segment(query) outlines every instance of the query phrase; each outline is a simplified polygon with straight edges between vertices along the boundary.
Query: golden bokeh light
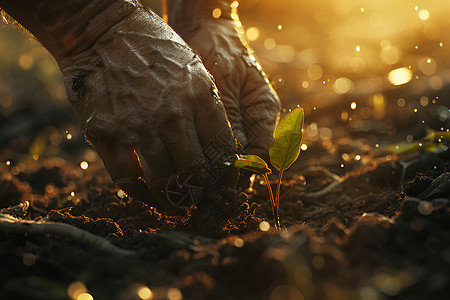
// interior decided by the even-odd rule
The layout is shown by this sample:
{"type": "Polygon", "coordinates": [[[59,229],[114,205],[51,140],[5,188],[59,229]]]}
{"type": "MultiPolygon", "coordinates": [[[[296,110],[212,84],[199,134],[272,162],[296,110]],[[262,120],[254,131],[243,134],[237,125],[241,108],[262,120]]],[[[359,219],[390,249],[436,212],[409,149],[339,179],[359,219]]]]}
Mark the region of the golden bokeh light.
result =
{"type": "Polygon", "coordinates": [[[269,38],[265,39],[264,43],[264,47],[269,50],[271,50],[275,48],[276,44],[275,40],[272,38],[269,38]]]}
{"type": "Polygon", "coordinates": [[[183,298],[183,296],[180,290],[176,288],[170,288],[167,292],[167,298],[170,300],[182,300],[183,298]]]}
{"type": "Polygon", "coordinates": [[[252,26],[254,27],[249,27],[246,31],[246,36],[249,41],[257,41],[260,36],[260,30],[256,27],[252,26]]]}
{"type": "Polygon", "coordinates": [[[87,293],[87,289],[85,285],[82,282],[78,281],[74,281],[76,282],[72,282],[67,288],[67,294],[70,300],[78,300],[80,295],[87,293]]]}
{"type": "Polygon", "coordinates": [[[270,228],[270,224],[266,221],[262,221],[259,225],[260,230],[265,232],[269,230],[270,228]]]}
{"type": "Polygon", "coordinates": [[[426,75],[432,75],[436,72],[437,66],[436,62],[434,59],[427,57],[423,57],[425,58],[421,58],[418,65],[421,72],[426,75]]]}
{"type": "Polygon", "coordinates": [[[212,12],[212,13],[213,18],[217,19],[221,17],[220,16],[222,15],[222,12],[220,8],[215,8],[212,12]]]}
{"type": "Polygon", "coordinates": [[[323,75],[323,70],[321,66],[317,64],[313,64],[307,68],[307,73],[308,77],[312,80],[319,80],[323,75]]]}
{"type": "Polygon", "coordinates": [[[428,10],[424,9],[423,9],[418,12],[418,16],[420,20],[425,21],[429,19],[430,18],[430,14],[428,10]]]}
{"type": "Polygon", "coordinates": [[[93,296],[86,292],[85,293],[81,293],[77,298],[77,300],[94,300],[93,296]]]}
{"type": "Polygon", "coordinates": [[[349,79],[345,77],[340,77],[334,82],[333,86],[333,90],[338,94],[346,94],[352,92],[354,88],[353,82],[349,79]]]}
{"type": "Polygon", "coordinates": [[[146,286],[140,286],[137,291],[137,295],[138,295],[140,299],[145,300],[149,300],[153,299],[153,292],[146,286]]]}
{"type": "Polygon", "coordinates": [[[234,245],[238,248],[239,248],[243,247],[245,243],[244,240],[243,240],[240,238],[236,238],[234,242],[234,245]]]}
{"type": "Polygon", "coordinates": [[[391,71],[388,75],[388,79],[391,84],[396,85],[402,85],[407,83],[411,81],[413,75],[410,69],[405,67],[401,68],[399,68],[391,71]]]}

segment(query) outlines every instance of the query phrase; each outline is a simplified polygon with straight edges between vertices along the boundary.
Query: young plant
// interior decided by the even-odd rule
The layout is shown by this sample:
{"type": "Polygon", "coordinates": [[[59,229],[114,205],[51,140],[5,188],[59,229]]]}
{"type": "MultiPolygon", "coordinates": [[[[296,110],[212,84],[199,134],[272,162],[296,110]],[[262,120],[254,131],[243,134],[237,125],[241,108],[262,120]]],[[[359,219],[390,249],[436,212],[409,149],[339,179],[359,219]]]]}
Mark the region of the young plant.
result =
{"type": "Polygon", "coordinates": [[[395,154],[411,153],[417,151],[425,151],[433,153],[440,153],[444,152],[448,150],[448,143],[450,140],[450,132],[444,131],[435,131],[431,129],[427,129],[427,135],[423,139],[415,141],[408,143],[407,142],[388,145],[385,149],[395,154]]]}
{"type": "Polygon", "coordinates": [[[291,166],[297,159],[300,153],[302,138],[302,130],[304,118],[304,112],[302,108],[296,108],[284,117],[279,123],[275,131],[274,138],[269,149],[269,156],[272,165],[279,170],[276,193],[274,197],[268,176],[272,172],[265,161],[261,158],[255,155],[243,155],[236,159],[234,163],[235,167],[244,169],[261,174],[264,177],[269,194],[273,211],[274,223],[277,230],[280,230],[279,212],[279,199],[281,183],[283,172],[291,166]]]}

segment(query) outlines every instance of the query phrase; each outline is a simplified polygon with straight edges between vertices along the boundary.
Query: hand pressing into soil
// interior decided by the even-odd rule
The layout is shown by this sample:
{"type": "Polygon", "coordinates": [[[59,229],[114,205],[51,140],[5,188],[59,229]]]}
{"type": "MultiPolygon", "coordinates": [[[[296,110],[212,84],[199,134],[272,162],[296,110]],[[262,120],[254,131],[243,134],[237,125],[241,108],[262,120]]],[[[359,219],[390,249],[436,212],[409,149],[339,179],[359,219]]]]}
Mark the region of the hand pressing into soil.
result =
{"type": "Polygon", "coordinates": [[[181,36],[188,43],[199,53],[206,67],[214,76],[235,135],[238,141],[244,146],[245,152],[258,155],[268,160],[268,149],[272,141],[275,124],[279,114],[280,103],[277,95],[269,83],[268,79],[253,55],[253,51],[249,46],[245,38],[243,29],[237,13],[237,1],[227,0],[167,0],[169,23],[181,36]]]}
{"type": "Polygon", "coordinates": [[[0,0],[0,6],[34,35],[55,58],[63,75],[66,92],[87,139],[99,154],[112,178],[122,189],[136,198],[156,206],[168,213],[178,213],[183,211],[170,204],[164,194],[169,180],[182,172],[195,173],[204,188],[216,183],[230,185],[236,184],[236,170],[224,167],[223,160],[236,152],[236,144],[224,108],[212,79],[199,58],[173,30],[154,13],[145,9],[134,0],[74,0],[66,1],[0,0]]]}

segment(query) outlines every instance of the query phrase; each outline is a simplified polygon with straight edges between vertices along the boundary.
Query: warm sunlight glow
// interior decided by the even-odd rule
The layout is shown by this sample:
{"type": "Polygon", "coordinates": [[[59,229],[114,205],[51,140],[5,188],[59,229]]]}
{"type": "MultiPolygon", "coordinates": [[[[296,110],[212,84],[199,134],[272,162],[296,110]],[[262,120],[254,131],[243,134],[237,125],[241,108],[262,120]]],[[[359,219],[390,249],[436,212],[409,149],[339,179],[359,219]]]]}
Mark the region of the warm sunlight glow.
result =
{"type": "Polygon", "coordinates": [[[405,84],[411,81],[412,77],[412,73],[410,69],[403,67],[404,68],[399,68],[391,71],[388,76],[388,79],[391,84],[396,85],[400,85],[405,84]]]}

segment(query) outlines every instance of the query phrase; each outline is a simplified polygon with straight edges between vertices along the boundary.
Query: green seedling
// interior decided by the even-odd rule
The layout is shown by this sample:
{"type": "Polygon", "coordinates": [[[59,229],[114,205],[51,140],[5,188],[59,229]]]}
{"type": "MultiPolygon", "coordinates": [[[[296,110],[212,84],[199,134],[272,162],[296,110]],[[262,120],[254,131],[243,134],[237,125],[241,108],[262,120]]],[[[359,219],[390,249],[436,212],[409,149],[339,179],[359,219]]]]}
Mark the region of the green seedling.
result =
{"type": "Polygon", "coordinates": [[[283,172],[289,168],[297,159],[300,153],[302,138],[302,130],[304,118],[304,112],[302,108],[296,108],[282,119],[279,123],[275,131],[274,138],[269,149],[270,160],[272,165],[279,170],[276,193],[274,197],[268,177],[272,172],[265,161],[261,158],[255,155],[244,155],[237,158],[234,162],[234,167],[245,169],[260,174],[264,177],[269,194],[271,202],[273,213],[275,227],[278,231],[280,228],[279,213],[278,215],[279,206],[279,199],[281,183],[283,172]]]}
{"type": "Polygon", "coordinates": [[[450,141],[450,133],[442,131],[435,131],[427,128],[427,135],[423,139],[409,143],[398,143],[387,146],[385,149],[395,154],[410,153],[416,151],[426,151],[434,153],[439,153],[447,150],[449,148],[442,142],[446,141],[450,141]]]}

